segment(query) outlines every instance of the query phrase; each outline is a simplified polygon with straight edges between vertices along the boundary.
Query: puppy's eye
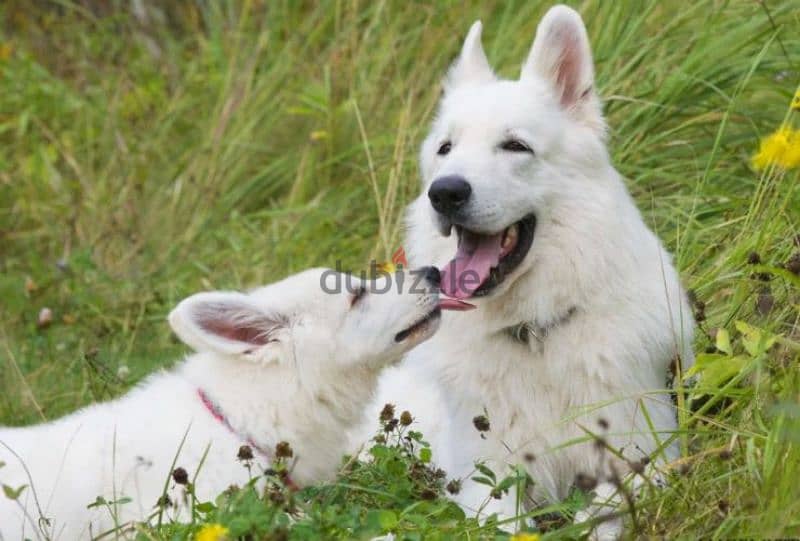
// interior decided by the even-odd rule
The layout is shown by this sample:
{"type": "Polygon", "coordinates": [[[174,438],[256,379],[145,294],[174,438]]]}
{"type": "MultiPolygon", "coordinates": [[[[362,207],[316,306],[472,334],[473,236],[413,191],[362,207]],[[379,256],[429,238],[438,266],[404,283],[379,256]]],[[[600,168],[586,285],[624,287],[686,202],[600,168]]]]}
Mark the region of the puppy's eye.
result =
{"type": "Polygon", "coordinates": [[[517,139],[510,139],[501,143],[500,148],[505,151],[514,152],[528,152],[533,154],[533,150],[529,146],[523,142],[517,139]]]}
{"type": "Polygon", "coordinates": [[[442,143],[438,149],[437,154],[442,156],[446,155],[450,152],[452,147],[452,143],[449,141],[445,141],[447,142],[442,143]]]}
{"type": "Polygon", "coordinates": [[[352,295],[350,302],[351,307],[353,307],[366,295],[367,291],[366,287],[362,286],[352,295]]]}

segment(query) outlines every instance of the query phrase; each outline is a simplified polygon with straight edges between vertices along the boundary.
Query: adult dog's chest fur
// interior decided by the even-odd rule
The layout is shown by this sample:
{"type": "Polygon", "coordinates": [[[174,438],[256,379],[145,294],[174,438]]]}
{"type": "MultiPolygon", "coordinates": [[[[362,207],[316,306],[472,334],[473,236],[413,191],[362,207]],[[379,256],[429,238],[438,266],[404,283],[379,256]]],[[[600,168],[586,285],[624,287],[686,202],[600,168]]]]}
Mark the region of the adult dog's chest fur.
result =
{"type": "MultiPolygon", "coordinates": [[[[491,333],[483,333],[472,328],[472,332],[458,321],[446,321],[438,335],[413,354],[428,359],[428,372],[439,384],[448,412],[447,445],[458,451],[451,458],[448,465],[456,476],[466,474],[474,460],[487,460],[497,469],[506,464],[524,464],[536,483],[535,498],[563,498],[577,473],[594,474],[602,457],[590,440],[590,433],[603,434],[598,422],[602,419],[612,424],[616,432],[637,433],[636,401],[625,395],[649,388],[648,377],[628,377],[614,369],[627,363],[602,362],[604,341],[586,339],[595,322],[585,314],[577,314],[548,329],[547,335],[520,340],[504,329],[491,333]],[[489,419],[489,430],[481,433],[472,421],[481,414],[489,419]]],[[[629,451],[653,446],[624,437],[612,438],[619,447],[630,445],[629,451]]]]}

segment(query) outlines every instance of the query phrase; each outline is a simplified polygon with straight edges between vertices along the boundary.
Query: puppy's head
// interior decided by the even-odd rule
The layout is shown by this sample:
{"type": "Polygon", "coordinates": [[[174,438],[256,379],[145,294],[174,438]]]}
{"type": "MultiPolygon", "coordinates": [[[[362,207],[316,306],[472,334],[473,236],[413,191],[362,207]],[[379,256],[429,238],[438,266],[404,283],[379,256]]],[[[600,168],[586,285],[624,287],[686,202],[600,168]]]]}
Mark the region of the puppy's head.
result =
{"type": "Polygon", "coordinates": [[[595,89],[593,61],[586,30],[578,13],[563,5],[551,8],[539,24],[530,54],[524,63],[519,80],[501,80],[492,72],[481,44],[481,22],[476,22],[469,31],[461,52],[445,80],[445,90],[435,122],[421,149],[422,194],[411,211],[432,220],[440,235],[449,236],[455,231],[457,247],[443,267],[443,292],[460,299],[500,293],[531,267],[538,233],[550,224],[553,211],[562,201],[583,194],[608,163],[604,142],[604,122],[595,89]]]}
{"type": "Polygon", "coordinates": [[[180,339],[195,350],[264,364],[289,363],[307,371],[326,371],[330,369],[364,366],[379,368],[398,358],[410,348],[431,336],[438,328],[440,317],[438,289],[438,272],[434,269],[409,275],[398,273],[367,281],[354,276],[325,269],[311,269],[249,293],[227,292],[208,292],[196,294],[182,301],[169,315],[170,325],[180,339]]]}

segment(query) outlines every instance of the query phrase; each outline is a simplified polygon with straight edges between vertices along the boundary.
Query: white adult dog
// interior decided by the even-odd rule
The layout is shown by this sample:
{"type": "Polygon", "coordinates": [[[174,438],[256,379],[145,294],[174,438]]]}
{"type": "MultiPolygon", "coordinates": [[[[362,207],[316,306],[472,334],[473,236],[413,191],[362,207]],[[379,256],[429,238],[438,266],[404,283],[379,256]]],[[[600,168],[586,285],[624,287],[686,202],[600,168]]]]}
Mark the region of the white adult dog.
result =
{"type": "MultiPolygon", "coordinates": [[[[346,431],[361,415],[376,386],[379,371],[435,332],[440,320],[437,270],[431,268],[415,287],[371,289],[374,283],[315,268],[247,294],[231,292],[199,293],[181,302],[168,317],[174,332],[196,351],[174,370],[157,374],[118,400],[91,406],[56,421],[31,427],[0,429],[0,483],[14,489],[27,485],[15,502],[0,495],[0,539],[84,539],[150,515],[161,496],[174,459],[192,477],[199,472],[194,490],[201,502],[211,500],[232,484],[246,484],[251,474],[236,458],[241,445],[248,445],[258,467],[270,466],[276,444],[288,441],[295,455],[290,481],[300,485],[332,477],[346,449],[346,431]],[[99,495],[109,502],[131,497],[130,503],[86,509],[99,495]]],[[[170,501],[180,505],[182,488],[171,482],[170,501]]],[[[177,518],[186,516],[185,506],[167,510],[177,518]]]]}
{"type": "MultiPolygon", "coordinates": [[[[669,368],[679,360],[685,370],[692,362],[693,318],[669,254],[644,222],[617,171],[612,166],[605,143],[605,124],[594,82],[593,62],[586,30],[579,14],[566,6],[554,6],[541,21],[519,80],[501,80],[493,73],[480,43],[481,22],[474,23],[447,78],[439,110],[421,150],[422,195],[408,209],[406,247],[411,265],[432,264],[442,267],[442,292],[478,305],[477,311],[445,316],[437,336],[409,353],[402,365],[385,373],[373,411],[385,402],[393,402],[416,414],[424,434],[431,438],[436,457],[451,476],[466,479],[457,499],[468,510],[509,517],[524,511],[521,507],[565,498],[578,475],[597,480],[598,505],[581,514],[579,521],[601,512],[602,499],[616,500],[617,481],[630,471],[630,463],[598,448],[605,443],[638,466],[640,459],[667,460],[675,457],[676,412],[666,387],[669,368]],[[506,472],[509,464],[524,464],[534,483],[523,497],[490,498],[488,487],[468,480],[479,459],[497,472],[506,472]],[[473,419],[485,413],[491,426],[482,433],[475,429],[473,419]]],[[[594,536],[613,538],[621,533],[619,519],[594,529],[594,536]]]]}

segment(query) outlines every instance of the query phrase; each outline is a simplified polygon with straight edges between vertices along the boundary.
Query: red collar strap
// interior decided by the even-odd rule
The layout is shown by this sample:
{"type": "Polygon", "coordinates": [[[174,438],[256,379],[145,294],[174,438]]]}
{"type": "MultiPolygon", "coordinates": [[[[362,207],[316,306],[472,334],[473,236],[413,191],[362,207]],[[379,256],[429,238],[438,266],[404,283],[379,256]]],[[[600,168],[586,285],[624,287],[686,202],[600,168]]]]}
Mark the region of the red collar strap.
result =
{"type": "MultiPolygon", "coordinates": [[[[199,398],[211,415],[232,433],[264,457],[269,464],[273,461],[272,453],[255,442],[252,437],[240,434],[230,423],[219,406],[210,399],[210,398],[202,389],[198,388],[197,391],[199,398]]],[[[297,490],[298,486],[294,483],[289,475],[284,476],[284,482],[287,487],[292,489],[297,490]]]]}

